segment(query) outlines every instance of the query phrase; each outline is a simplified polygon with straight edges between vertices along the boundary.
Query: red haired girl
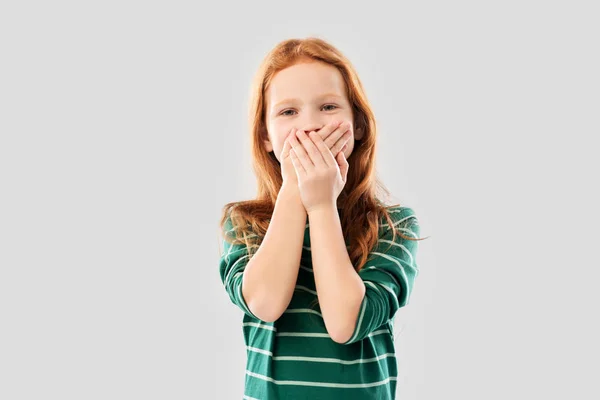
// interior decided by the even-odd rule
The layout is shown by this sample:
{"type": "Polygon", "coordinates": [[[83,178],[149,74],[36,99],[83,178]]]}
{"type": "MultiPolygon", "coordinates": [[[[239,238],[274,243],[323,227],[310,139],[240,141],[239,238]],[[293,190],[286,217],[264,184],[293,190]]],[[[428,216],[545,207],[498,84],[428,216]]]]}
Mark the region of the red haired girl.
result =
{"type": "Polygon", "coordinates": [[[384,204],[377,195],[377,188],[384,188],[375,176],[376,123],[360,80],[351,64],[339,50],[321,38],[284,40],[268,53],[256,76],[249,117],[253,163],[258,185],[257,199],[225,204],[221,224],[225,241],[220,261],[220,276],[230,299],[244,312],[243,332],[247,353],[244,399],[395,399],[397,373],[392,320],[397,310],[408,303],[418,269],[416,253],[420,233],[417,217],[410,207],[384,204]]]}

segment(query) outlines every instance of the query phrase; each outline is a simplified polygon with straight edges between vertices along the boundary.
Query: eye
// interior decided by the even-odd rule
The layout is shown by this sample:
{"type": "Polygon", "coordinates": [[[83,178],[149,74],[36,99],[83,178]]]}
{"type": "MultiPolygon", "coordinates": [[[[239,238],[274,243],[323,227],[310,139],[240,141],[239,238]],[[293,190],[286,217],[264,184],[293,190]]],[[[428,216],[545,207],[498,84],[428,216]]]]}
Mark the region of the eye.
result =
{"type": "MultiPolygon", "coordinates": [[[[288,114],[288,112],[295,112],[295,110],[291,109],[286,109],[281,112],[280,115],[286,116],[290,116],[294,114],[288,114]]],[[[326,111],[330,111],[336,108],[338,108],[338,106],[333,104],[327,104],[323,106],[323,108],[328,107],[333,107],[333,109],[326,110],[326,111]]]]}

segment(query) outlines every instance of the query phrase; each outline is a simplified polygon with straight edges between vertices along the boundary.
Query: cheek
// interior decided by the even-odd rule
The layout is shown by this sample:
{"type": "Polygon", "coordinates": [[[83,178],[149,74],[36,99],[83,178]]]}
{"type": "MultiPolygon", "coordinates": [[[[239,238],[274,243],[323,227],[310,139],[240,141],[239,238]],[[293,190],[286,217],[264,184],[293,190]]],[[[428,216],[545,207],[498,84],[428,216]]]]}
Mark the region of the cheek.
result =
{"type": "Polygon", "coordinates": [[[280,154],[284,146],[286,140],[289,134],[289,130],[284,129],[280,129],[276,131],[275,130],[273,138],[274,142],[274,144],[273,142],[274,148],[277,152],[277,157],[280,154]]]}
{"type": "Polygon", "coordinates": [[[274,151],[278,160],[283,149],[286,137],[287,136],[282,135],[278,135],[273,138],[273,145],[274,151]]]}
{"type": "Polygon", "coordinates": [[[269,134],[269,138],[273,147],[273,151],[278,159],[283,148],[284,143],[287,136],[285,131],[289,131],[286,126],[278,121],[269,121],[268,126],[269,134]]]}

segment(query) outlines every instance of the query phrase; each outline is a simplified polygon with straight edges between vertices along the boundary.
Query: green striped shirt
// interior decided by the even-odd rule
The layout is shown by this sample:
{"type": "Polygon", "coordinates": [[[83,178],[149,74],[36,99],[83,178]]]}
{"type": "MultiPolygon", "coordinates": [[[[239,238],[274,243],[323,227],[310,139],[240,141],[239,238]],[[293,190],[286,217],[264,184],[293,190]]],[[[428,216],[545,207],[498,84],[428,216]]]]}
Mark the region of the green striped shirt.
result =
{"type": "MultiPolygon", "coordinates": [[[[242,244],[232,244],[224,240],[224,249],[220,259],[220,277],[232,302],[244,312],[242,327],[247,353],[244,399],[327,400],[359,400],[371,399],[382,400],[395,399],[397,374],[393,329],[393,317],[398,309],[408,304],[418,268],[416,260],[417,241],[406,240],[397,235],[393,242],[389,225],[381,220],[379,240],[359,274],[365,284],[366,292],[360,308],[353,336],[344,344],[334,342],[327,332],[319,307],[315,302],[317,296],[312,268],[309,227],[307,222],[298,277],[294,293],[288,308],[277,321],[269,323],[262,321],[252,314],[242,295],[243,271],[249,260],[247,248],[242,244]]],[[[417,218],[410,207],[389,208],[393,222],[405,236],[419,238],[420,232],[417,218]]],[[[224,229],[232,231],[231,220],[227,218],[224,229]]]]}

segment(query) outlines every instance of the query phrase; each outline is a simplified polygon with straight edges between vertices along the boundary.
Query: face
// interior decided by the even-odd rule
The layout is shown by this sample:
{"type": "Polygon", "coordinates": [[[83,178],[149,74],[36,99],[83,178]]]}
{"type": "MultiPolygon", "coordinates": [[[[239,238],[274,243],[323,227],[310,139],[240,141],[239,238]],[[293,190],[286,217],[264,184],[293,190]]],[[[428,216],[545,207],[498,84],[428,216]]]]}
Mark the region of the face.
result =
{"type": "MultiPolygon", "coordinates": [[[[290,132],[294,128],[306,131],[318,131],[326,125],[335,121],[347,121],[353,124],[353,116],[350,104],[345,93],[345,83],[338,69],[326,63],[315,61],[304,61],[282,70],[275,74],[265,94],[266,120],[265,120],[269,138],[264,143],[267,151],[274,151],[276,158],[280,161],[280,155],[286,138],[290,132]]],[[[354,140],[359,138],[353,134],[344,153],[347,159],[354,147],[354,140]]],[[[349,129],[354,133],[354,125],[349,129]]]]}

